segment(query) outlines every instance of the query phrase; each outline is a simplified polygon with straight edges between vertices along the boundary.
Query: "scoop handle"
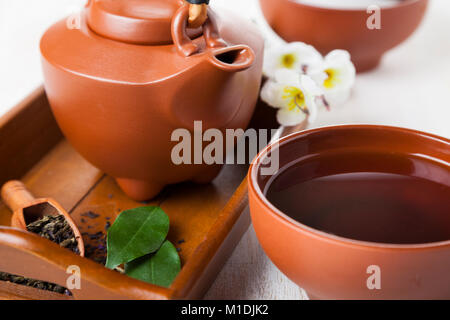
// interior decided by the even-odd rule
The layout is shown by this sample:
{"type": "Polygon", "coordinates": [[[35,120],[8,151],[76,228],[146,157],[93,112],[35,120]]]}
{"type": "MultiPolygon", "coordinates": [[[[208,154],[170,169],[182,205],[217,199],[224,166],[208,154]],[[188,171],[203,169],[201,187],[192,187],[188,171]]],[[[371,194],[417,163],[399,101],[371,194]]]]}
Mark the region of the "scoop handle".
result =
{"type": "Polygon", "coordinates": [[[21,209],[30,205],[35,201],[35,197],[29,192],[24,184],[20,181],[16,180],[12,180],[4,184],[1,190],[1,196],[4,202],[13,212],[19,209],[21,209]]]}

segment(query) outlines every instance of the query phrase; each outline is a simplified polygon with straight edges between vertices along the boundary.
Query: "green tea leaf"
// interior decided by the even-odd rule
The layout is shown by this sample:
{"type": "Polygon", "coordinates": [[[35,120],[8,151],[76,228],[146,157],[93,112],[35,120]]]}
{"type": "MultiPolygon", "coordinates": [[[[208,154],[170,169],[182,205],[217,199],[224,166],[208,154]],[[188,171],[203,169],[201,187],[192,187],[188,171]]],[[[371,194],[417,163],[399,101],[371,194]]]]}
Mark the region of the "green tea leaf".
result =
{"type": "Polygon", "coordinates": [[[107,258],[106,267],[112,269],[123,263],[126,263],[154,252],[159,249],[161,245],[164,241],[168,233],[169,227],[169,218],[161,208],[152,206],[150,207],[141,207],[125,211],[118,216],[113,225],[109,228],[107,236],[107,258]]]}
{"type": "Polygon", "coordinates": [[[129,276],[142,281],[165,287],[169,287],[181,269],[181,265],[180,258],[176,249],[170,241],[165,241],[157,253],[143,257],[125,264],[125,273],[129,276]]]}

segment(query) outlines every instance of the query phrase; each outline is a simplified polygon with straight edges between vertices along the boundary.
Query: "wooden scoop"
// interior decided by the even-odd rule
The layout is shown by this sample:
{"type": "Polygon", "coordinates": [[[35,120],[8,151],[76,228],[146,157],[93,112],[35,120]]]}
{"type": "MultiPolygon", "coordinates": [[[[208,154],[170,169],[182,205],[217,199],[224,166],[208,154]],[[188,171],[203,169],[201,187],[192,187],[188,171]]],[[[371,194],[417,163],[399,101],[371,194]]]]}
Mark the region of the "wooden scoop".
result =
{"type": "Polygon", "coordinates": [[[79,255],[83,257],[85,252],[84,247],[84,243],[80,231],[69,214],[54,200],[49,198],[45,198],[37,199],[28,191],[23,183],[19,181],[13,180],[4,184],[1,190],[1,196],[4,202],[13,212],[11,220],[11,226],[17,228],[27,231],[27,225],[48,215],[63,215],[71,228],[78,243],[79,255]]]}

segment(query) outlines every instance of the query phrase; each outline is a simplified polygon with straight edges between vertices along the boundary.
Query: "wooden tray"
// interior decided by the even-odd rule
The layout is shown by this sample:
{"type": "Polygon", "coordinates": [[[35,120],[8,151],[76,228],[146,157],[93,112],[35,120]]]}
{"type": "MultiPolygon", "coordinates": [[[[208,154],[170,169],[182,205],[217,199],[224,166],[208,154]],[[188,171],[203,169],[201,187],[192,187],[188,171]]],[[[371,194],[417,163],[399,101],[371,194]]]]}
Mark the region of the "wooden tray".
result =
{"type": "MultiPolygon", "coordinates": [[[[163,288],[142,282],[108,269],[90,259],[80,257],[36,235],[10,228],[11,212],[0,201],[0,270],[65,286],[68,275],[66,271],[68,266],[77,264],[81,269],[82,282],[80,290],[73,290],[73,296],[68,296],[0,281],[0,298],[13,299],[195,299],[203,297],[250,223],[247,207],[247,188],[245,179],[248,165],[227,165],[215,181],[208,185],[182,184],[169,187],[155,200],[146,205],[160,205],[170,217],[171,223],[169,238],[181,251],[182,270],[170,288],[163,288]]],[[[10,179],[21,179],[36,197],[51,197],[57,200],[73,217],[82,232],[105,232],[106,222],[112,222],[121,211],[146,204],[132,201],[123,194],[112,178],[104,174],[84,160],[68,143],[61,134],[51,113],[43,88],[39,88],[13,110],[0,119],[0,184],[10,179]],[[100,214],[96,219],[88,219],[85,213],[90,211],[100,214]]],[[[256,128],[276,128],[274,110],[260,103],[250,126],[256,128]]],[[[97,240],[84,233],[85,244],[95,244],[97,240]]]]}

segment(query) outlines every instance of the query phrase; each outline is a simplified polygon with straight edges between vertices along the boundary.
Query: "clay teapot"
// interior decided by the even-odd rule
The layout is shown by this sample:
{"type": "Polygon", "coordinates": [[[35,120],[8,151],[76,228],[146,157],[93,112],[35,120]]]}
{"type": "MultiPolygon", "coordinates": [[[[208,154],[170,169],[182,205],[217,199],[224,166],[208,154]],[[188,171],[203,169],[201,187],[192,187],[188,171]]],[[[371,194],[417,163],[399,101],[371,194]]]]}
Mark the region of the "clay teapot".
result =
{"type": "Polygon", "coordinates": [[[148,200],[157,195],[164,186],[184,181],[208,183],[220,172],[221,164],[174,164],[171,158],[172,148],[180,142],[170,140],[175,129],[186,129],[193,134],[195,121],[202,121],[202,129],[217,128],[223,132],[227,129],[245,129],[253,113],[259,93],[262,72],[263,40],[254,24],[221,11],[217,13],[208,8],[208,18],[202,28],[188,29],[189,7],[183,0],[90,0],[83,11],[78,25],[63,20],[50,27],[40,40],[45,88],[54,116],[67,139],[89,162],[114,177],[125,193],[135,200],[148,200]]]}

